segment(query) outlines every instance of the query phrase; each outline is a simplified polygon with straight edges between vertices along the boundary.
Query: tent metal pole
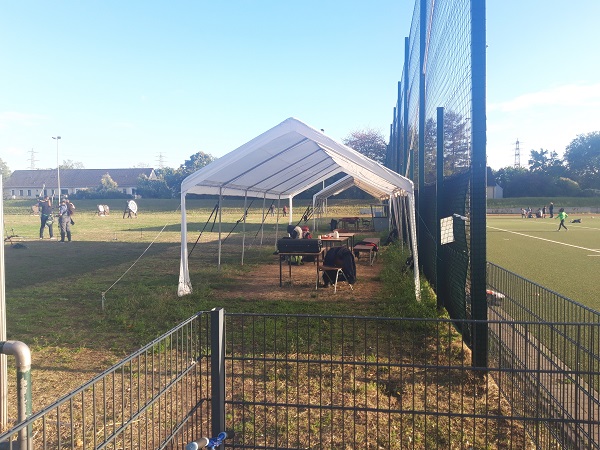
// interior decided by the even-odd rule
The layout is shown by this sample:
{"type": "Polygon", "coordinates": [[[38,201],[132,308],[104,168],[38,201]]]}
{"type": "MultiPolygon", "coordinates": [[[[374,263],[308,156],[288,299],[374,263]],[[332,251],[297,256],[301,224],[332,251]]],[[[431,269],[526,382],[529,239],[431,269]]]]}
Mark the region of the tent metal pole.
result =
{"type": "Polygon", "coordinates": [[[420,279],[419,277],[420,273],[419,269],[418,248],[418,242],[416,228],[416,209],[414,192],[409,195],[408,203],[410,208],[410,232],[411,240],[410,238],[413,260],[413,266],[415,290],[415,294],[417,301],[421,301],[420,286],[420,279]]]}
{"type": "Polygon", "coordinates": [[[265,192],[263,196],[263,206],[262,211],[263,209],[261,228],[261,238],[260,243],[261,247],[263,245],[264,229],[264,224],[266,219],[265,212],[266,192],[265,192]]]}
{"type": "Polygon", "coordinates": [[[219,215],[218,238],[218,269],[220,270],[221,266],[221,262],[222,240],[222,189],[220,186],[219,191],[219,215]]]}
{"type": "Polygon", "coordinates": [[[403,227],[404,229],[403,218],[405,213],[404,204],[404,196],[403,194],[398,198],[397,202],[398,206],[398,223],[397,221],[398,227],[398,238],[401,244],[401,247],[403,251],[403,227]]]}
{"type": "Polygon", "coordinates": [[[278,238],[279,225],[280,213],[280,209],[281,197],[279,194],[278,198],[277,207],[276,230],[275,237],[275,245],[277,244],[278,238]]]}
{"type": "MultiPolygon", "coordinates": [[[[404,218],[404,225],[406,230],[407,242],[406,242],[409,246],[410,249],[410,240],[411,239],[410,235],[409,214],[409,209],[410,207],[408,203],[408,199],[406,196],[403,201],[403,205],[405,213],[404,218]]],[[[402,239],[402,250],[404,250],[404,239],[402,239]]]]}
{"type": "Polygon", "coordinates": [[[316,202],[316,196],[313,196],[313,200],[312,204],[313,210],[313,225],[312,230],[313,228],[313,234],[314,232],[316,236],[317,231],[316,224],[316,208],[315,210],[316,202]]]}
{"type": "Polygon", "coordinates": [[[241,265],[245,264],[244,263],[245,246],[246,232],[246,221],[247,195],[247,191],[245,192],[244,201],[244,208],[243,223],[243,227],[242,248],[242,254],[241,265]]]}
{"type": "Polygon", "coordinates": [[[190,294],[192,292],[192,288],[189,273],[189,268],[188,261],[189,257],[187,243],[187,226],[186,203],[186,194],[184,190],[181,194],[181,247],[180,266],[180,271],[178,287],[178,295],[179,297],[190,294]]]}
{"type": "Polygon", "coordinates": [[[288,224],[292,224],[293,222],[293,204],[292,197],[289,197],[288,200],[289,208],[288,220],[289,218],[288,224]]]}

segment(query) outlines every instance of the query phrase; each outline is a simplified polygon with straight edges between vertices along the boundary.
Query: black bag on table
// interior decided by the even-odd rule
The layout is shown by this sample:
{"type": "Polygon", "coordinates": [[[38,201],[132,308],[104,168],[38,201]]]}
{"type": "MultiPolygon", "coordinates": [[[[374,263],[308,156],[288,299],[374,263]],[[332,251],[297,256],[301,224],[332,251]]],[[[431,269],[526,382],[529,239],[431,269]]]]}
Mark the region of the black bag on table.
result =
{"type": "Polygon", "coordinates": [[[278,240],[277,244],[277,248],[279,253],[319,253],[322,249],[322,241],[319,239],[296,239],[284,238],[278,240]]]}

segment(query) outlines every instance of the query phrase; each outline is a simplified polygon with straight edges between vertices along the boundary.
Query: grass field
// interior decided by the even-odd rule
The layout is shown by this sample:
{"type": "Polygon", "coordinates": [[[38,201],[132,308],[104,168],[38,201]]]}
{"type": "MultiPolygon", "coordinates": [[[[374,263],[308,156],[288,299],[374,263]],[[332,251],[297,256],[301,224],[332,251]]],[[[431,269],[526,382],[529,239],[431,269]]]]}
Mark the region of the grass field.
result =
{"type": "Polygon", "coordinates": [[[556,292],[596,310],[600,310],[600,292],[598,278],[600,271],[600,218],[589,215],[570,215],[566,222],[567,230],[556,231],[560,222],[555,219],[522,219],[517,215],[512,216],[488,216],[487,224],[488,228],[487,260],[520,275],[556,292]],[[581,218],[582,223],[577,224],[568,223],[575,218],[581,218]]]}
{"type": "MultiPolygon", "coordinates": [[[[139,202],[138,219],[122,219],[121,201],[116,200],[108,217],[95,215],[96,202],[76,202],[77,213],[74,217],[73,242],[63,243],[48,240],[47,229],[44,240],[38,240],[40,217],[29,214],[30,201],[5,202],[5,235],[16,235],[11,241],[25,246],[5,246],[8,329],[9,338],[49,345],[72,345],[93,348],[106,345],[120,352],[126,352],[148,341],[198,311],[224,305],[231,312],[265,312],[327,313],[375,315],[382,311],[358,310],[339,296],[338,300],[325,304],[312,294],[306,302],[246,301],[241,297],[227,298],[227,290],[242,276],[266,260],[272,260],[277,217],[267,217],[263,236],[259,229],[262,218],[262,202],[249,210],[247,226],[245,264],[241,266],[241,241],[243,200],[227,201],[223,210],[223,238],[236,228],[223,245],[222,268],[217,268],[217,225],[207,221],[214,206],[214,200],[191,200],[188,205],[188,237],[191,248],[205,226],[199,246],[195,248],[190,258],[190,272],[195,293],[179,299],[176,294],[179,274],[180,239],[180,214],[177,200],[144,200],[139,202]],[[261,236],[266,245],[260,246],[261,236]]],[[[343,202],[332,203],[329,209],[331,218],[357,214],[359,206],[343,202]]],[[[280,219],[279,236],[285,232],[285,220],[280,219]]],[[[303,205],[295,210],[298,216],[305,210],[303,205]]],[[[278,273],[274,273],[274,282],[278,282],[278,273]]],[[[55,224],[55,236],[60,235],[55,224]]]]}
{"type": "MultiPolygon", "coordinates": [[[[119,201],[110,207],[113,213],[107,218],[95,215],[95,202],[78,202],[72,243],[38,240],[39,217],[28,214],[29,202],[8,202],[5,215],[5,234],[14,235],[13,242],[25,246],[6,245],[8,338],[25,341],[32,348],[35,374],[34,393],[36,410],[79,385],[132,351],[196,312],[223,305],[230,312],[294,313],[400,317],[431,317],[437,315],[435,300],[424,282],[423,302],[416,305],[412,291],[412,277],[399,271],[406,257],[396,248],[382,250],[380,270],[360,279],[354,291],[342,290],[335,295],[323,289],[314,290],[314,277],[308,283],[308,287],[279,288],[273,254],[276,218],[267,217],[265,229],[265,246],[260,247],[261,205],[254,205],[248,216],[247,252],[244,266],[240,266],[241,223],[223,247],[223,265],[219,271],[216,266],[216,228],[210,232],[211,223],[202,235],[201,244],[189,258],[194,294],[181,298],[176,296],[179,267],[180,216],[177,201],[141,201],[138,219],[123,219],[119,201]],[[272,294],[259,299],[252,290],[260,285],[272,294]],[[374,289],[361,292],[361,285],[368,284],[374,289]]],[[[558,281],[551,264],[558,262],[557,273],[562,273],[566,252],[578,251],[594,244],[597,253],[598,226],[591,228],[586,217],[581,227],[569,225],[569,233],[550,231],[557,227],[557,221],[498,217],[489,217],[488,259],[578,300],[565,292],[564,280],[551,287],[551,281],[558,281]],[[538,262],[541,274],[553,274],[547,282],[527,273],[538,262]]],[[[205,225],[214,205],[214,201],[191,201],[188,210],[189,242],[193,243],[205,225]]],[[[223,232],[226,236],[242,216],[242,201],[230,201],[223,213],[223,232]]],[[[329,217],[355,216],[361,205],[331,202],[329,217]]],[[[586,262],[571,277],[584,272],[597,274],[597,258],[578,256],[586,262]]]]}
{"type": "MultiPolygon", "coordinates": [[[[140,200],[138,219],[123,219],[119,200],[110,205],[112,213],[109,217],[97,217],[95,201],[78,202],[72,242],[64,243],[49,240],[46,229],[44,241],[38,239],[40,218],[29,213],[31,201],[9,201],[5,203],[5,236],[14,236],[5,244],[7,324],[7,338],[25,342],[33,351],[35,409],[42,407],[81,384],[138,348],[197,312],[224,306],[228,312],[254,312],[426,317],[436,316],[435,301],[426,286],[421,304],[415,304],[411,275],[398,277],[398,267],[403,267],[406,256],[399,251],[384,251],[372,275],[363,273],[354,291],[315,289],[312,269],[306,285],[278,288],[278,266],[274,257],[276,217],[268,217],[265,223],[263,247],[259,245],[261,238],[262,204],[254,205],[248,215],[245,264],[240,266],[242,223],[243,201],[228,201],[223,211],[223,237],[238,225],[223,246],[222,265],[217,269],[217,226],[209,222],[190,258],[190,274],[194,290],[193,295],[177,298],[180,250],[180,214],[177,200],[140,200]],[[261,290],[269,295],[258,295],[252,289],[261,290]],[[363,291],[369,285],[376,289],[363,291]]],[[[205,226],[214,206],[213,200],[191,200],[188,206],[188,228],[190,249],[205,226]]],[[[330,202],[329,217],[342,217],[357,214],[359,206],[343,202],[330,202]]],[[[284,232],[286,221],[280,219],[279,236],[284,232]]],[[[303,206],[296,208],[297,216],[305,210],[303,206]]]]}

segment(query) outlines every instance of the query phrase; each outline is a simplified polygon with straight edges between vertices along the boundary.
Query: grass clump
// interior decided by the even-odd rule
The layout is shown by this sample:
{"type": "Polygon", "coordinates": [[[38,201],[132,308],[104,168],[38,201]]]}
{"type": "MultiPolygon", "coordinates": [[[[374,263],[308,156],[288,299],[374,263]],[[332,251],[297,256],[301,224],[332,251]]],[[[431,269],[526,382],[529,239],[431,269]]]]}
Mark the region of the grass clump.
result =
{"type": "Polygon", "coordinates": [[[389,317],[434,318],[439,316],[435,294],[426,280],[421,277],[421,302],[416,302],[414,294],[414,288],[413,269],[407,265],[410,254],[406,246],[402,246],[397,242],[388,247],[382,252],[383,268],[380,275],[383,286],[381,297],[382,316],[389,317]]]}

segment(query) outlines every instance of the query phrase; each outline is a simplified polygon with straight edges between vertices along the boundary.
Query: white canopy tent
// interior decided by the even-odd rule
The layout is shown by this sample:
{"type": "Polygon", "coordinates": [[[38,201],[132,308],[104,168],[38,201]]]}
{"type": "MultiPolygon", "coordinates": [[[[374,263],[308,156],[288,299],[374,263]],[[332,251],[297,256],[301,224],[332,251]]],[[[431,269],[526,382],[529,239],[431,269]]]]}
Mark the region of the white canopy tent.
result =
{"type": "MultiPolygon", "coordinates": [[[[398,226],[399,235],[402,236],[402,218],[404,217],[407,221],[406,225],[410,242],[409,243],[414,259],[414,267],[418,267],[418,256],[416,240],[416,231],[413,225],[415,223],[414,204],[414,194],[395,189],[387,191],[367,180],[360,179],[351,175],[347,175],[313,195],[313,211],[317,211],[319,208],[328,197],[335,196],[348,189],[355,186],[381,201],[388,200],[390,209],[390,221],[393,216],[394,222],[398,226]],[[407,214],[401,213],[404,208],[407,214]],[[405,199],[408,203],[405,209],[405,199]]],[[[420,283],[418,271],[414,271],[415,293],[418,299],[420,297],[420,283]]],[[[313,228],[316,228],[315,223],[313,223],[313,228]]]]}
{"type": "MultiPolygon", "coordinates": [[[[277,200],[287,200],[289,204],[289,224],[293,221],[292,198],[298,194],[338,173],[345,173],[374,190],[383,193],[390,198],[407,197],[408,203],[412,237],[414,233],[415,216],[414,189],[413,182],[294,118],[290,118],[208,165],[184,179],[181,186],[181,253],[178,295],[182,296],[192,292],[188,266],[186,204],[186,194],[207,194],[218,195],[220,199],[224,196],[254,197],[277,200]]],[[[413,254],[415,258],[415,268],[418,268],[416,242],[413,238],[413,254]]],[[[415,277],[418,286],[418,273],[415,277]]]]}

